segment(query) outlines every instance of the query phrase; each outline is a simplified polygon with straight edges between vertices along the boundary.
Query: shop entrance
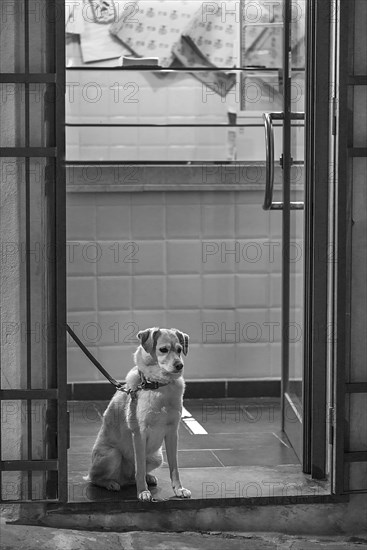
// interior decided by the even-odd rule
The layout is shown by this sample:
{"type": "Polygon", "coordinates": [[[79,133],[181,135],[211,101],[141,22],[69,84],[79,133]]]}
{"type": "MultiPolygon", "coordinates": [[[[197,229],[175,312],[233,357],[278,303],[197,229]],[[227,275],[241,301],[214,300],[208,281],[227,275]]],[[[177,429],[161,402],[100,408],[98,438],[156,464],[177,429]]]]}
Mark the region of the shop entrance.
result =
{"type": "MultiPolygon", "coordinates": [[[[280,30],[282,48],[281,65],[274,68],[242,62],[237,67],[215,68],[218,73],[232,69],[243,89],[247,79],[262,80],[261,86],[270,87],[263,75],[271,73],[279,106],[246,116],[243,102],[235,118],[207,123],[121,123],[134,137],[137,125],[164,133],[171,129],[198,127],[198,134],[219,127],[230,143],[235,129],[237,147],[253,131],[266,135],[261,171],[266,189],[265,198],[258,202],[258,185],[251,180],[258,168],[244,148],[240,157],[209,163],[207,149],[219,151],[218,143],[201,148],[202,158],[147,159],[95,161],[67,156],[67,182],[73,192],[69,212],[79,213],[84,227],[68,225],[68,240],[79,243],[84,265],[64,253],[66,241],[64,154],[64,111],[59,99],[59,89],[64,90],[65,59],[63,49],[64,18],[42,19],[45,25],[41,34],[30,32],[32,23],[26,1],[18,32],[26,42],[16,66],[3,69],[2,86],[12,83],[26,99],[20,127],[24,128],[24,141],[3,144],[1,156],[25,160],[23,205],[26,216],[22,228],[25,246],[24,280],[20,271],[19,299],[24,297],[25,339],[13,340],[17,325],[8,326],[7,341],[12,341],[21,360],[19,378],[7,385],[5,370],[0,399],[14,403],[12,418],[24,441],[16,459],[9,454],[2,435],[2,475],[6,485],[5,500],[109,500],[111,494],[96,492],[77,480],[87,468],[86,458],[98,429],[98,416],[90,403],[92,388],[97,388],[98,377],[70,379],[69,406],[67,400],[65,323],[72,320],[107,368],[115,353],[114,365],[129,365],[135,330],[151,325],[176,325],[192,334],[192,394],[188,390],[182,422],[182,468],[201,479],[207,497],[227,497],[236,478],[229,476],[224,494],[217,478],[226,479],[227,468],[241,466],[241,475],[260,464],[269,470],[269,483],[274,477],[274,466],[289,480],[287,465],[291,465],[306,491],[327,491],[323,484],[314,485],[313,478],[326,478],[326,352],[317,359],[313,326],[326,327],[326,310],[316,298],[326,294],[326,268],[318,259],[326,249],[325,215],[325,196],[316,184],[313,166],[324,167],[324,150],[315,150],[315,105],[311,100],[315,89],[313,27],[316,12],[312,1],[301,3],[308,18],[295,19],[291,1],[285,0],[282,20],[268,22],[268,28],[280,30]],[[269,234],[280,242],[279,270],[272,273],[250,270],[261,239],[263,250],[275,250],[269,234]],[[44,248],[56,251],[52,257],[42,254],[42,269],[31,263],[31,246],[46,226],[48,233],[44,248]],[[31,166],[42,157],[41,183],[35,203],[31,203],[31,166]],[[279,341],[264,342],[264,331],[252,349],[248,345],[258,327],[279,329],[279,341]],[[34,84],[40,85],[42,125],[30,105],[34,84]],[[281,348],[281,368],[268,386],[266,368],[281,348]],[[53,338],[31,339],[34,323],[53,328],[53,338]],[[257,236],[250,232],[262,215],[271,233],[257,236]],[[31,67],[30,47],[45,53],[40,67],[31,67]],[[74,287],[66,316],[66,264],[74,287]],[[32,427],[32,402],[41,413],[42,422],[32,427]],[[257,310],[269,299],[274,300],[276,312],[269,307],[265,317],[257,310]],[[78,309],[78,298],[85,299],[84,289],[88,289],[88,312],[78,309]],[[109,251],[108,264],[94,262],[100,250],[109,251]],[[42,296],[42,319],[36,319],[35,297],[42,296]],[[98,211],[102,213],[101,250],[97,245],[98,211]],[[105,176],[113,192],[108,198],[101,196],[105,176]],[[208,433],[195,434],[190,427],[190,417],[208,433]],[[245,266],[236,260],[237,241],[247,260],[245,266]],[[121,300],[118,324],[109,314],[121,300]],[[90,332],[93,328],[105,338],[100,347],[90,332]],[[66,476],[69,423],[70,427],[69,481],[66,476]],[[227,374],[226,365],[244,368],[227,374]],[[261,360],[249,353],[264,349],[261,360]],[[84,193],[85,185],[95,186],[90,194],[84,193]],[[105,304],[98,312],[94,306],[100,300],[105,304]],[[38,447],[34,450],[33,435],[37,432],[38,447]],[[253,368],[253,376],[238,375],[253,368]],[[114,233],[117,229],[125,232],[123,239],[114,233]],[[161,271],[170,262],[172,272],[161,271]],[[156,307],[161,296],[165,308],[156,307]],[[120,294],[120,277],[126,284],[120,294]],[[225,417],[227,429],[219,431],[225,417]],[[32,43],[39,35],[42,45],[32,43]],[[262,364],[262,377],[255,376],[262,364]],[[126,194],[120,203],[122,185],[126,194]],[[320,217],[314,217],[316,203],[320,217]],[[140,262],[133,261],[140,250],[140,262]],[[267,452],[272,464],[263,459],[267,452]],[[214,469],[216,481],[211,486],[214,469]]],[[[72,347],[69,364],[71,376],[85,371],[79,351],[72,347]]],[[[84,123],[67,121],[67,128],[109,128],[118,124],[84,123]]],[[[234,497],[260,496],[241,487],[234,497]]],[[[176,146],[175,155],[182,149],[190,156],[191,148],[176,146]]],[[[163,470],[162,499],[168,483],[163,470]]],[[[328,116],[323,116],[324,132],[328,133],[328,116]]],[[[270,36],[265,32],[258,36],[259,44],[270,36]]],[[[287,490],[299,495],[297,483],[287,490]]],[[[64,15],[61,1],[53,5],[64,15]]],[[[103,401],[103,395],[95,393],[94,401],[103,401]]],[[[196,72],[177,66],[177,72],[196,72]]]]}

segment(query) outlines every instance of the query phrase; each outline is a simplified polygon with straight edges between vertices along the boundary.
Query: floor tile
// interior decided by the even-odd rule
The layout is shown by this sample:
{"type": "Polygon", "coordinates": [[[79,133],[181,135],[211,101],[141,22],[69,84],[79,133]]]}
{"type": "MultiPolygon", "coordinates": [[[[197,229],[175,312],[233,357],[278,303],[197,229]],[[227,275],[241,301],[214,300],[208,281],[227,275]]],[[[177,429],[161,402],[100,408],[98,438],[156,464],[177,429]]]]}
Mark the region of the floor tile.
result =
{"type": "Polygon", "coordinates": [[[293,450],[285,448],[279,448],[272,449],[271,447],[264,445],[260,445],[254,449],[250,447],[245,450],[225,450],[213,451],[215,455],[221,462],[225,466],[264,466],[273,467],[284,464],[297,464],[298,460],[293,450]]]}
{"type": "MultiPolygon", "coordinates": [[[[187,450],[183,451],[181,449],[178,453],[178,463],[180,468],[201,468],[221,467],[222,465],[221,461],[217,457],[214,453],[209,450],[201,450],[193,451],[187,450]]],[[[164,454],[165,466],[168,467],[167,461],[165,453],[164,454]]]]}
{"type": "Polygon", "coordinates": [[[83,472],[83,475],[87,475],[89,468],[91,464],[91,453],[68,453],[68,469],[69,473],[78,472],[83,472]]]}
{"type": "MultiPolygon", "coordinates": [[[[271,398],[241,399],[201,399],[185,400],[184,405],[191,415],[208,431],[207,435],[192,435],[182,421],[179,427],[179,451],[178,455],[181,478],[184,485],[191,490],[194,498],[227,498],[231,496],[263,496],[272,487],[274,495],[291,494],[312,494],[316,491],[326,492],[325,486],[316,482],[303,474],[301,466],[286,437],[280,430],[280,407],[278,399],[271,398]]],[[[101,415],[109,402],[73,402],[69,404],[70,418],[70,447],[68,455],[69,469],[69,487],[72,501],[87,500],[98,501],[136,499],[136,487],[126,487],[116,494],[92,485],[82,480],[88,471],[91,461],[91,451],[101,424],[101,415]]],[[[153,496],[158,499],[169,499],[174,498],[169,477],[169,471],[164,451],[165,462],[162,468],[155,472],[159,479],[159,486],[151,489],[153,496]]]]}

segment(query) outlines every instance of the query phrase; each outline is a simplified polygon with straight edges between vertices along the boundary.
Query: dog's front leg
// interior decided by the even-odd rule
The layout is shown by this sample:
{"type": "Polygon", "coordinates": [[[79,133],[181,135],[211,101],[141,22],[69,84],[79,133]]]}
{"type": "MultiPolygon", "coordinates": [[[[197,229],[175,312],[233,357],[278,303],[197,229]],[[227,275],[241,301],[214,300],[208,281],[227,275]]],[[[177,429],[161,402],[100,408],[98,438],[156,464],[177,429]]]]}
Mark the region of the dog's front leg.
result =
{"type": "Polygon", "coordinates": [[[151,493],[148,489],[146,481],[146,433],[138,429],[133,432],[133,441],[135,461],[135,475],[137,490],[137,495],[139,500],[144,501],[151,501],[152,497],[151,493]]]}
{"type": "Polygon", "coordinates": [[[178,466],[178,459],[177,455],[178,451],[178,440],[177,427],[175,426],[171,426],[165,436],[165,444],[167,457],[172,485],[174,492],[178,497],[187,498],[191,498],[191,492],[187,489],[183,488],[180,480],[178,466]]]}

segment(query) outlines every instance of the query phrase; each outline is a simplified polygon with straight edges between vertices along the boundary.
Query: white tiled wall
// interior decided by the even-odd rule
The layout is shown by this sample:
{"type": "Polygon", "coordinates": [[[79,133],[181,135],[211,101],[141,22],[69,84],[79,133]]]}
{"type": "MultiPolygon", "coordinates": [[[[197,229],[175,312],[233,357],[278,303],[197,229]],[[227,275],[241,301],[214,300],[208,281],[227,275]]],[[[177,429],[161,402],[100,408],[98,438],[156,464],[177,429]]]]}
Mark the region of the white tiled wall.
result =
{"type": "MultiPolygon", "coordinates": [[[[191,347],[186,363],[186,378],[260,378],[280,376],[280,287],[281,281],[280,212],[265,213],[261,208],[263,197],[261,192],[238,192],[70,193],[68,211],[69,260],[68,265],[69,321],[75,323],[75,329],[109,371],[117,378],[123,378],[131,364],[131,355],[135,348],[137,330],[151,326],[174,326],[190,333],[191,347]],[[203,246],[214,252],[203,261],[203,246]]],[[[240,96],[238,87],[224,99],[209,90],[189,74],[168,74],[162,78],[148,72],[101,70],[94,68],[90,70],[71,70],[67,72],[68,85],[66,97],[67,121],[71,123],[122,123],[126,124],[171,123],[228,123],[227,109],[239,110],[240,96]]],[[[87,161],[227,160],[228,128],[111,128],[67,128],[67,159],[87,161]]],[[[264,127],[237,129],[237,159],[249,161],[265,160],[264,127]]],[[[94,380],[102,378],[70,341],[69,352],[69,381],[94,380]]],[[[264,105],[263,96],[257,107],[261,110],[281,110],[279,105],[264,105]]],[[[275,127],[276,157],[280,156],[281,135],[275,127]]],[[[69,49],[68,57],[79,63],[75,49],[69,49]]],[[[247,122],[257,122],[249,112],[247,122]]],[[[257,106],[252,103],[249,108],[256,111],[257,106]]]]}
{"type": "MultiPolygon", "coordinates": [[[[97,126],[101,124],[228,124],[228,109],[239,111],[240,107],[239,85],[223,98],[211,91],[190,74],[168,74],[162,78],[148,72],[100,70],[96,68],[88,70],[67,70],[66,114],[68,123],[85,124],[96,124],[96,127],[67,127],[67,160],[129,161],[138,160],[200,161],[227,160],[228,127],[195,128],[191,127],[143,128],[132,127],[118,128],[97,126]]],[[[237,159],[251,161],[265,160],[264,132],[261,116],[256,121],[261,127],[249,127],[244,131],[237,128],[237,159]]],[[[264,110],[279,110],[280,106],[272,103],[264,110]]],[[[255,123],[253,118],[239,122],[255,123]]],[[[256,109],[256,105],[251,104],[251,110],[256,109]]],[[[259,111],[265,107],[259,103],[259,111]]]]}
{"type": "MultiPolygon", "coordinates": [[[[190,334],[190,352],[186,360],[186,379],[217,378],[263,378],[280,376],[280,253],[281,216],[279,212],[264,212],[261,207],[262,192],[216,192],[77,193],[68,193],[68,318],[81,338],[113,376],[122,379],[132,364],[131,355],[136,347],[136,331],[152,326],[176,327],[190,334]]],[[[70,341],[68,370],[70,381],[88,381],[102,379],[97,371],[70,341]]]]}
{"type": "MultiPolygon", "coordinates": [[[[222,124],[227,122],[227,109],[234,102],[230,97],[223,102],[219,95],[206,93],[202,85],[190,74],[175,75],[169,74],[162,78],[152,74],[133,71],[125,72],[102,71],[95,69],[86,71],[68,71],[67,118],[68,123],[159,124],[196,124],[201,123],[222,124]]],[[[74,160],[209,160],[219,158],[226,159],[227,129],[223,128],[139,128],[111,128],[72,127],[67,129],[67,159],[74,160]]]]}

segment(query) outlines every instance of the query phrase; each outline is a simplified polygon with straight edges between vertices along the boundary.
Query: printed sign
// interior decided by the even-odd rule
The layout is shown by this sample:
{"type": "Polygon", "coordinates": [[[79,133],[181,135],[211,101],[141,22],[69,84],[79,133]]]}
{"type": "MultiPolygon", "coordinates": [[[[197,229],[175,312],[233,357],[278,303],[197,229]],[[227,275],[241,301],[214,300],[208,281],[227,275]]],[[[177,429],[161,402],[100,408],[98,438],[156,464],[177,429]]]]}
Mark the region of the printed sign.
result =
{"type": "Polygon", "coordinates": [[[108,24],[113,22],[116,18],[116,9],[115,5],[114,0],[89,0],[92,7],[95,20],[96,23],[108,24]]]}

